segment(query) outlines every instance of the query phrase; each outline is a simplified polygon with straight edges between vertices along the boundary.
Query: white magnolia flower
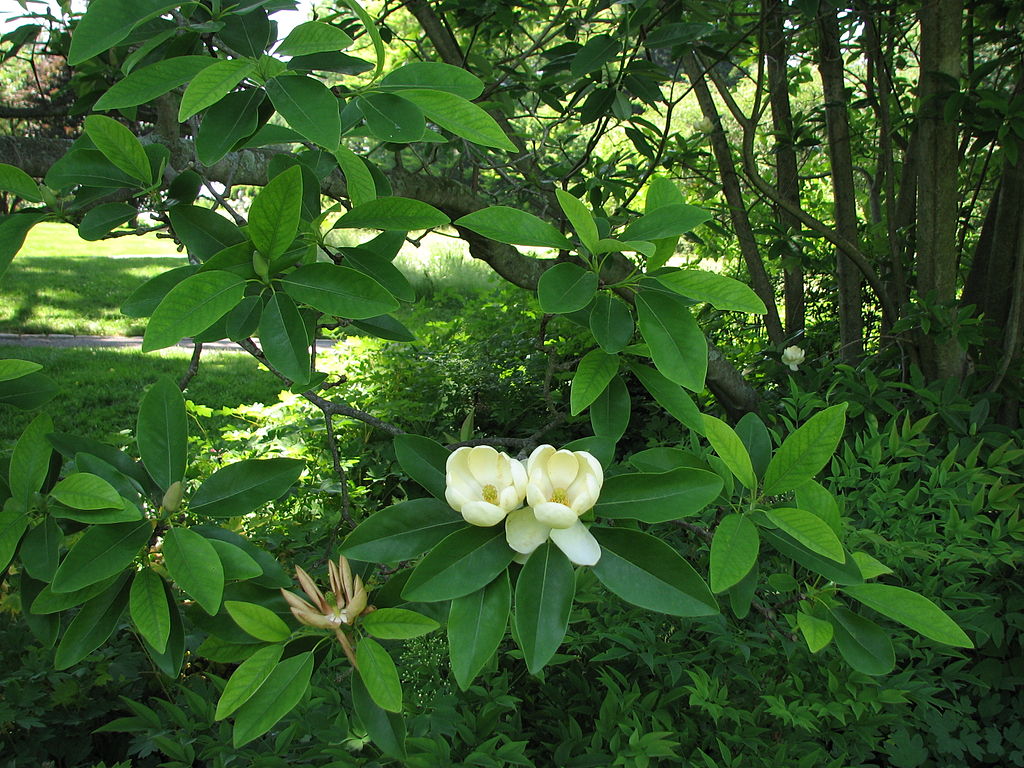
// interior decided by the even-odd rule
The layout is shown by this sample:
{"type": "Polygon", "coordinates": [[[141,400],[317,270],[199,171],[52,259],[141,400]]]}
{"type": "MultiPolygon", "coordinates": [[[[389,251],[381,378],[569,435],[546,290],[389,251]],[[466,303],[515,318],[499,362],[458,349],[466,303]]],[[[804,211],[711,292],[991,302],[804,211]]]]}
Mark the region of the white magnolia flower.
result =
{"type": "Polygon", "coordinates": [[[536,520],[554,529],[568,529],[576,524],[579,517],[591,509],[597,501],[603,482],[603,470],[596,458],[588,452],[580,451],[556,450],[550,445],[541,445],[533,451],[527,462],[527,504],[532,507],[536,520]]]}
{"type": "Polygon", "coordinates": [[[598,542],[582,522],[578,519],[567,528],[554,528],[538,520],[533,509],[528,506],[509,513],[505,524],[506,540],[510,547],[522,556],[528,556],[550,538],[574,564],[589,566],[595,565],[601,557],[601,551],[598,542]]]}
{"type": "Polygon", "coordinates": [[[521,506],[526,495],[527,477],[523,464],[489,446],[460,447],[448,457],[446,464],[446,500],[469,524],[485,527],[493,526],[505,519],[507,514],[521,506]]]}
{"type": "Polygon", "coordinates": [[[781,361],[788,366],[792,371],[796,371],[805,358],[805,353],[800,347],[795,346],[786,347],[781,356],[781,361]]]}

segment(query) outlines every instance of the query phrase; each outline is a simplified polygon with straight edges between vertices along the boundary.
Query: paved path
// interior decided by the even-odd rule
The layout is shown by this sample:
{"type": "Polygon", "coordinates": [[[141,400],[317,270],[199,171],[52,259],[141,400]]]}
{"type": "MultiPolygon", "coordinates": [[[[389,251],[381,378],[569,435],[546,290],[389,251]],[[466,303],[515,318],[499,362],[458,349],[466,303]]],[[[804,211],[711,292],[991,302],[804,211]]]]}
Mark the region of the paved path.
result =
{"type": "MultiPolygon", "coordinates": [[[[21,346],[34,346],[56,348],[86,347],[91,348],[141,348],[143,337],[106,336],[59,334],[22,334],[0,333],[0,345],[21,346]]],[[[204,343],[203,349],[213,351],[245,352],[237,344],[227,341],[204,343]]],[[[329,349],[334,345],[334,341],[326,339],[317,339],[317,351],[329,349]]],[[[191,339],[183,339],[177,346],[191,351],[194,345],[191,339]]]]}

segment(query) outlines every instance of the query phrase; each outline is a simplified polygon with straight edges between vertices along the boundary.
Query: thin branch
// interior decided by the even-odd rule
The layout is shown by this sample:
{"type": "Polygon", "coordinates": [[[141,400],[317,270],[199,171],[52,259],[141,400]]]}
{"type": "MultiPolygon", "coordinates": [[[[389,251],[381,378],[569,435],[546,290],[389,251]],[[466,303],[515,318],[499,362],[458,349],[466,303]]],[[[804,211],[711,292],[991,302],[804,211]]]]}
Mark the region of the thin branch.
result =
{"type": "Polygon", "coordinates": [[[203,347],[203,343],[195,342],[192,355],[188,369],[182,378],[179,382],[178,386],[180,390],[184,391],[197,373],[199,369],[203,347]]]}

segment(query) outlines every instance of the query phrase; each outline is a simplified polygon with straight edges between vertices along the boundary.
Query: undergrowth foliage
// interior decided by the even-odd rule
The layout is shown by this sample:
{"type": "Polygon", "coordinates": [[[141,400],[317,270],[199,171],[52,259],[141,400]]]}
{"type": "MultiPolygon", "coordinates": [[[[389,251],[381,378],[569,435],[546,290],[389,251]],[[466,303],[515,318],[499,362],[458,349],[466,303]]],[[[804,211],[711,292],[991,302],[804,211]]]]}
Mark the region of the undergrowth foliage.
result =
{"type": "Polygon", "coordinates": [[[16,766],[56,758],[69,765],[131,759],[138,765],[491,765],[920,766],[974,760],[1024,766],[1019,719],[1021,593],[1011,579],[1021,560],[1019,436],[987,422],[986,406],[916,383],[895,385],[867,370],[835,368],[812,376],[803,349],[786,349],[791,385],[761,412],[732,423],[703,411],[709,348],[697,311],[762,315],[766,306],[746,284],[715,272],[669,265],[680,239],[711,218],[667,178],[650,178],[643,213],[619,223],[565,190],[554,191],[566,228],[514,207],[491,206],[456,219],[421,201],[393,195],[378,170],[348,147],[357,134],[400,145],[452,136],[477,151],[514,151],[514,144],[477,100],[484,86],[475,76],[444,64],[412,63],[385,72],[386,46],[373,19],[354,1],[348,15],[300,25],[282,41],[273,41],[263,2],[193,19],[160,3],[141,4],[112,26],[113,3],[95,0],[82,17],[66,51],[73,65],[113,52],[133,59],[85,118],[83,134],[40,184],[13,166],[0,166],[0,187],[36,205],[1,221],[10,258],[30,227],[47,219],[73,218],[84,236],[101,238],[139,212],[133,204],[101,200],[114,189],[165,219],[190,261],[152,278],[125,300],[124,314],[145,319],[144,351],[164,349],[184,338],[236,341],[284,384],[278,403],[214,409],[189,402],[178,382],[164,375],[141,398],[132,443],[119,447],[56,429],[47,406],[59,387],[29,360],[0,360],[0,402],[37,413],[0,467],[0,557],[9,637],[35,639],[6,678],[0,732],[16,766]],[[499,243],[562,252],[540,275],[535,296],[478,286],[466,295],[414,287],[394,262],[407,232],[452,227],[499,243]],[[243,221],[232,221],[197,203],[199,172],[169,173],[169,148],[140,141],[117,117],[173,92],[206,166],[236,149],[288,144],[298,151],[277,158],[243,221]],[[150,21],[173,29],[215,21],[211,49],[141,41],[150,21]],[[322,211],[319,181],[335,170],[345,179],[345,202],[322,211]],[[82,736],[68,744],[26,737],[58,723],[82,736]],[[370,41],[373,61],[342,55],[356,35],[370,41]],[[345,84],[331,89],[317,75],[327,62],[345,84]],[[214,415],[241,418],[222,430],[202,428],[214,415]],[[327,235],[340,227],[359,239],[339,247],[327,235]],[[336,338],[334,351],[313,354],[323,333],[336,338]],[[107,711],[83,711],[94,696],[107,711]]]}

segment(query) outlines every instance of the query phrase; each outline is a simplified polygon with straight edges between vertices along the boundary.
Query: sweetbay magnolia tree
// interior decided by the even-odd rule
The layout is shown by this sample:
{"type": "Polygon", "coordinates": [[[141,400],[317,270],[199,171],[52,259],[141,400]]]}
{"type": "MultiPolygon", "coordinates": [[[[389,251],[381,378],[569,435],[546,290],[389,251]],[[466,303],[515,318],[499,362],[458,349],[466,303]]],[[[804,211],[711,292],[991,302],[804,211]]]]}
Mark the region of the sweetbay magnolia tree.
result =
{"type": "MultiPolygon", "coordinates": [[[[710,348],[690,308],[705,302],[725,312],[764,313],[765,305],[749,287],[718,274],[668,266],[680,238],[710,218],[664,177],[648,179],[643,210],[612,223],[577,196],[556,188],[559,226],[516,206],[479,207],[452,220],[443,210],[400,192],[421,182],[391,168],[393,181],[359,152],[370,141],[402,147],[446,143],[498,157],[520,150],[480,98],[484,84],[464,69],[434,61],[387,67],[389,51],[373,18],[354,0],[336,15],[302,24],[280,41],[267,12],[283,3],[255,0],[237,5],[93,0],[66,37],[52,36],[71,66],[111,82],[89,98],[81,134],[44,169],[25,159],[0,166],[0,189],[22,201],[0,224],[5,266],[38,221],[71,221],[85,238],[100,239],[145,211],[184,247],[191,262],[144,283],[125,304],[126,313],[148,318],[143,348],[157,351],[187,338],[234,341],[331,419],[354,418],[394,434],[394,451],[408,479],[408,500],[369,514],[350,532],[324,574],[295,570],[301,596],[285,564],[223,524],[284,496],[304,472],[300,461],[282,458],[249,459],[225,466],[200,482],[188,481],[187,422],[183,394],[170,378],[154,384],[140,403],[134,452],[56,432],[45,411],[21,434],[4,472],[0,564],[20,590],[25,619],[62,670],[77,664],[129,620],[157,669],[172,678],[181,672],[187,628],[208,639],[192,652],[236,663],[216,707],[217,718],[231,718],[236,747],[264,735],[302,699],[324,654],[344,654],[351,665],[351,704],[377,746],[389,756],[403,755],[403,694],[391,644],[441,629],[433,616],[445,617],[451,668],[459,687],[469,687],[510,632],[530,673],[541,672],[564,640],[580,574],[591,573],[611,598],[681,618],[717,615],[725,602],[738,621],[761,604],[758,559],[783,557],[802,575],[801,599],[778,618],[814,652],[837,652],[857,671],[882,676],[894,668],[893,622],[949,646],[972,647],[964,632],[927,597],[878,579],[891,571],[865,553],[848,550],[836,499],[816,479],[844,434],[845,403],[824,409],[777,443],[752,413],[733,426],[699,411],[690,395],[706,388],[710,348]],[[561,447],[544,444],[542,435],[481,438],[450,450],[429,436],[408,434],[332,397],[310,349],[321,326],[402,341],[410,334],[391,314],[413,294],[392,261],[407,232],[447,227],[478,246],[530,263],[542,311],[576,320],[593,340],[572,376],[568,417],[588,414],[593,434],[561,447]],[[615,450],[631,412],[628,378],[633,378],[666,413],[712,446],[708,459],[673,445],[620,456],[615,450]],[[227,169],[257,190],[246,216],[223,217],[198,200],[227,169]],[[697,571],[664,534],[680,527],[711,542],[708,578],[697,571]],[[335,249],[326,236],[337,228],[368,234],[357,248],[335,249]],[[550,249],[557,259],[523,256],[514,246],[550,249]],[[384,582],[374,564],[395,565],[384,582]],[[366,59],[347,53],[356,38],[366,59]]],[[[41,406],[55,388],[35,364],[8,359],[0,364],[0,398],[13,407],[41,406]]]]}

